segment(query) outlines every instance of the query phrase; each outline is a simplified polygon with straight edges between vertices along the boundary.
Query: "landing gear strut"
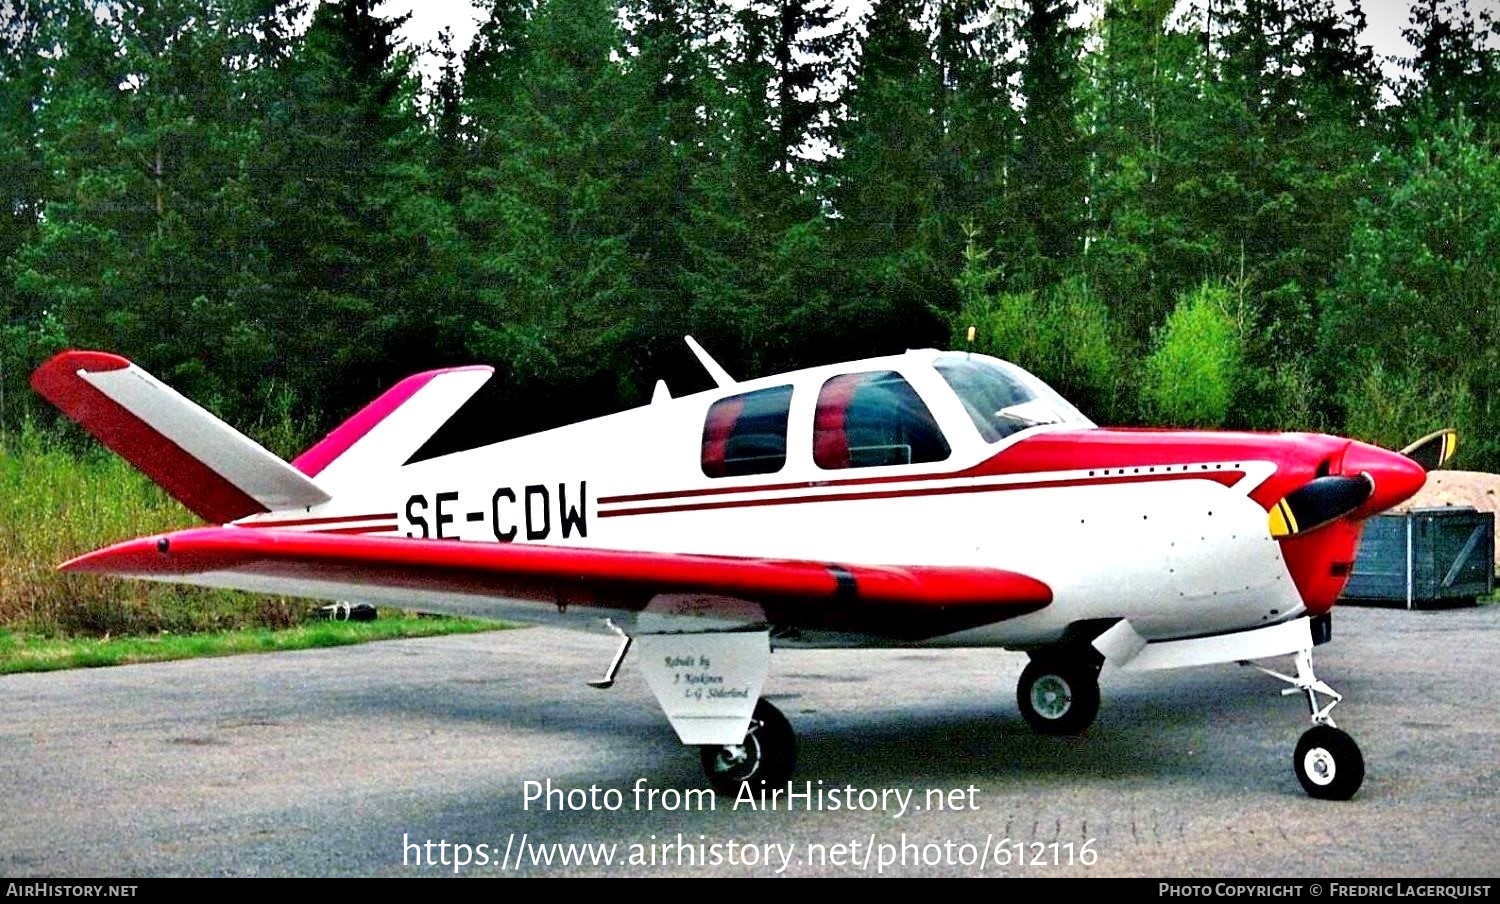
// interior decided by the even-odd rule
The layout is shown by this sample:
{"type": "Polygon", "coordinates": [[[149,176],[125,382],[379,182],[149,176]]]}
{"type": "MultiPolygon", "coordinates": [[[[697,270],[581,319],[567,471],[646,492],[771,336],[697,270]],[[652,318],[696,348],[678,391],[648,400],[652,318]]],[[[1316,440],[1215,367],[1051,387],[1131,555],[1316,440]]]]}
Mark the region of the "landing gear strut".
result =
{"type": "Polygon", "coordinates": [[[737,796],[743,784],[751,784],[757,789],[784,786],[794,772],[796,757],[796,739],[790,723],[774,705],[761,698],[757,701],[745,738],[739,745],[709,746],[700,747],[702,767],[709,783],[721,795],[737,796]]]}
{"type": "Polygon", "coordinates": [[[1094,720],[1100,708],[1099,667],[1081,658],[1048,655],[1035,657],[1023,671],[1017,687],[1017,701],[1022,714],[1030,726],[1039,733],[1049,735],[1074,735],[1082,733],[1094,720]]]}
{"type": "Polygon", "coordinates": [[[1365,767],[1360,748],[1347,733],[1337,728],[1330,714],[1343,697],[1313,673],[1310,648],[1298,652],[1295,657],[1296,675],[1290,676],[1256,665],[1257,670],[1292,685],[1282,690],[1283,695],[1305,693],[1313,726],[1303,734],[1295,748],[1293,759],[1294,772],[1306,793],[1314,798],[1329,800],[1348,800],[1358,791],[1364,779],[1365,767]],[[1326,704],[1321,702],[1320,696],[1329,698],[1326,704]]]}

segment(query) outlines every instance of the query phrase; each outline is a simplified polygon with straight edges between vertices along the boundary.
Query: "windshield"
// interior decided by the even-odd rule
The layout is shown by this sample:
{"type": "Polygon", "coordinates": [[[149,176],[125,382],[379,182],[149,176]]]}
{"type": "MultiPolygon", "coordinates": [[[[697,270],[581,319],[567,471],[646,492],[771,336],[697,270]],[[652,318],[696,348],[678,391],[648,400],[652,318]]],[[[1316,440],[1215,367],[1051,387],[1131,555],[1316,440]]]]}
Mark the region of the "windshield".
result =
{"type": "Polygon", "coordinates": [[[1019,431],[1044,424],[1070,423],[1080,426],[1093,426],[1092,422],[1043,382],[1020,368],[987,356],[957,353],[937,356],[934,367],[958,396],[976,427],[987,442],[997,442],[1019,431]]]}

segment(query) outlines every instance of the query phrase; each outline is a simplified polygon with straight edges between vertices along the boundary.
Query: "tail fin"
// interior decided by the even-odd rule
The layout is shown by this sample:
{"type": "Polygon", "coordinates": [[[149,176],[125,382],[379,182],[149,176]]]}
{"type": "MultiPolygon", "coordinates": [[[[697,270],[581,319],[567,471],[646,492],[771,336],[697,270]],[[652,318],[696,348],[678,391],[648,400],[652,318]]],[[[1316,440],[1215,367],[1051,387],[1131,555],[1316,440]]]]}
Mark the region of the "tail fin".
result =
{"type": "Polygon", "coordinates": [[[494,369],[482,366],[431,371],[407,378],[375,400],[289,464],[121,356],[99,352],[71,350],[56,355],[37,369],[30,380],[35,390],[198,515],[213,523],[225,523],[260,513],[306,508],[329,501],[334,490],[354,486],[402,464],[490,378],[494,369]]]}
{"type": "Polygon", "coordinates": [[[213,523],[224,523],[263,512],[311,507],[331,498],[316,482],[126,359],[102,352],[70,350],[60,353],[41,365],[30,378],[35,390],[116,453],[123,457],[199,516],[213,523]]]}
{"type": "Polygon", "coordinates": [[[356,487],[404,464],[494,373],[490,366],[471,366],[419,373],[402,380],[294,460],[292,465],[334,492],[345,487],[356,487]]]}
{"type": "Polygon", "coordinates": [[[299,456],[292,465],[333,492],[371,482],[407,462],[496,371],[490,366],[471,366],[417,373],[392,387],[299,456]]]}

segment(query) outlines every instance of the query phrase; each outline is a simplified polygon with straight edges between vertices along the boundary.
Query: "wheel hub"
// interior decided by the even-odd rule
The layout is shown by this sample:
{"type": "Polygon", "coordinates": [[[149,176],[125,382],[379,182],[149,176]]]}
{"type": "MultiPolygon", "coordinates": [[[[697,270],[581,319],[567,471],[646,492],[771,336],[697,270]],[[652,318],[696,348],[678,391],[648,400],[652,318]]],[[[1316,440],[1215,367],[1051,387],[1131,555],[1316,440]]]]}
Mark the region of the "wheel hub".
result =
{"type": "Polygon", "coordinates": [[[1055,675],[1045,675],[1033,684],[1030,696],[1033,709],[1041,716],[1048,719],[1057,719],[1066,715],[1071,705],[1072,696],[1070,687],[1064,679],[1055,675]]]}
{"type": "Polygon", "coordinates": [[[1333,782],[1337,771],[1336,762],[1330,753],[1324,748],[1316,747],[1309,750],[1304,757],[1303,765],[1305,773],[1310,781],[1320,786],[1327,786],[1333,782]]]}
{"type": "Polygon", "coordinates": [[[728,745],[721,748],[715,758],[715,765],[719,771],[727,772],[741,765],[746,761],[748,754],[744,745],[728,745]]]}

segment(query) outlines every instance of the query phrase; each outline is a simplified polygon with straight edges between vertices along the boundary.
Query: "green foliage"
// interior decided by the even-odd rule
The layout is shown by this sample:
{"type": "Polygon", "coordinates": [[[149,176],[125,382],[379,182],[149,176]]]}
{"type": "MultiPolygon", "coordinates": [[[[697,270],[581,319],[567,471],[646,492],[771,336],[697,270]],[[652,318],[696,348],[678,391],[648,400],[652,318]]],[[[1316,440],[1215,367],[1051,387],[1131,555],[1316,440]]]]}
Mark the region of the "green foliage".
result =
{"type": "Polygon", "coordinates": [[[1231,416],[1231,408],[1244,375],[1244,335],[1230,309],[1235,303],[1234,294],[1224,287],[1206,284],[1183,296],[1155,337],[1152,350],[1145,358],[1141,373],[1141,401],[1146,417],[1153,423],[1185,427],[1221,427],[1231,416]]]}
{"type": "Polygon", "coordinates": [[[1344,403],[1348,411],[1346,427],[1349,436],[1389,448],[1399,448],[1441,427],[1457,427],[1460,432],[1460,449],[1468,459],[1475,454],[1468,448],[1470,439],[1486,444],[1487,438],[1475,432],[1474,401],[1461,379],[1434,380],[1428,375],[1409,369],[1388,369],[1379,362],[1371,362],[1354,373],[1345,391],[1344,403]]]}
{"type": "Polygon", "coordinates": [[[1390,413],[1404,430],[1460,414],[1467,420],[1465,455],[1470,466],[1494,467],[1500,460],[1500,346],[1500,153],[1473,138],[1472,123],[1452,121],[1399,157],[1400,179],[1383,201],[1363,203],[1349,253],[1338,274],[1320,342],[1327,360],[1338,363],[1338,380],[1350,425],[1372,435],[1380,430],[1361,405],[1390,413]],[[1382,392],[1420,407],[1420,394],[1428,394],[1426,419],[1407,414],[1404,407],[1389,408],[1376,404],[1382,392]]]}
{"type": "Polygon", "coordinates": [[[341,646],[388,639],[450,635],[502,629],[507,626],[497,622],[465,618],[433,618],[406,615],[393,617],[383,617],[371,622],[323,622],[279,629],[246,629],[182,635],[164,633],[147,636],[96,639],[47,637],[0,629],[0,674],[99,667],[249,653],[274,652],[341,646]]]}
{"type": "Polygon", "coordinates": [[[624,366],[625,342],[642,316],[631,274],[628,247],[630,218],[617,202],[623,175],[621,146],[611,142],[616,129],[625,126],[619,82],[611,58],[621,47],[611,5],[603,0],[554,0],[541,6],[510,41],[520,47],[516,83],[492,103],[472,109],[477,124],[489,134],[488,154],[479,160],[465,191],[463,206],[475,274],[473,306],[457,306],[451,328],[474,356],[502,364],[513,379],[531,383],[551,379],[577,381],[624,366]]]}
{"type": "Polygon", "coordinates": [[[1119,423],[1129,418],[1132,399],[1127,395],[1130,360],[1123,352],[1108,306],[1079,278],[1041,292],[995,292],[998,269],[986,267],[991,254],[977,246],[977,234],[971,226],[965,250],[965,265],[956,281],[961,307],[950,319],[953,347],[965,347],[968,328],[975,327],[975,350],[1011,360],[1043,378],[1098,422],[1119,423]]]}
{"type": "Polygon", "coordinates": [[[1081,76],[1079,54],[1083,33],[1071,21],[1077,9],[1073,0],[1026,0],[1019,34],[1027,51],[1019,74],[1025,103],[1017,157],[1016,207],[1021,221],[1029,225],[1032,281],[1051,281],[1081,251],[1083,198],[1075,189],[1085,181],[1086,147],[1076,108],[1077,85],[1081,76]]]}
{"type": "Polygon", "coordinates": [[[980,345],[1037,371],[1099,419],[1349,431],[1396,441],[1429,422],[1462,421],[1469,465],[1499,468],[1496,260],[1500,258],[1500,61],[1494,16],[1473,0],[1412,0],[1408,76],[1389,83],[1362,41],[1360,7],[1331,0],[1236,0],[1232,2],[879,0],[854,21],[828,0],[485,0],[477,39],[466,49],[439,41],[440,72],[426,85],[394,18],[373,0],[15,1],[0,12],[0,396],[0,435],[52,419],[24,384],[33,366],[64,345],[103,347],[129,356],[288,456],[407,372],[477,359],[497,365],[506,429],[513,433],[643,401],[658,376],[681,393],[702,376],[680,349],[680,334],[697,334],[737,373],[750,374],[925,345],[979,326],[980,345]]]}
{"type": "Polygon", "coordinates": [[[95,448],[81,458],[29,425],[0,440],[0,565],[0,623],[39,634],[107,634],[218,629],[261,623],[287,623],[284,603],[233,593],[94,577],[64,577],[55,567],[75,555],[124,539],[189,526],[195,519],[121,459],[95,448]]]}
{"type": "Polygon", "coordinates": [[[1486,4],[1459,0],[1417,0],[1411,4],[1408,25],[1402,35],[1415,50],[1414,56],[1403,64],[1409,75],[1400,87],[1406,107],[1422,112],[1410,126],[1414,135],[1421,135],[1432,121],[1462,117],[1485,124],[1485,138],[1493,144],[1500,139],[1494,118],[1500,111],[1500,59],[1493,51],[1495,41],[1500,35],[1500,21],[1486,4]]]}

